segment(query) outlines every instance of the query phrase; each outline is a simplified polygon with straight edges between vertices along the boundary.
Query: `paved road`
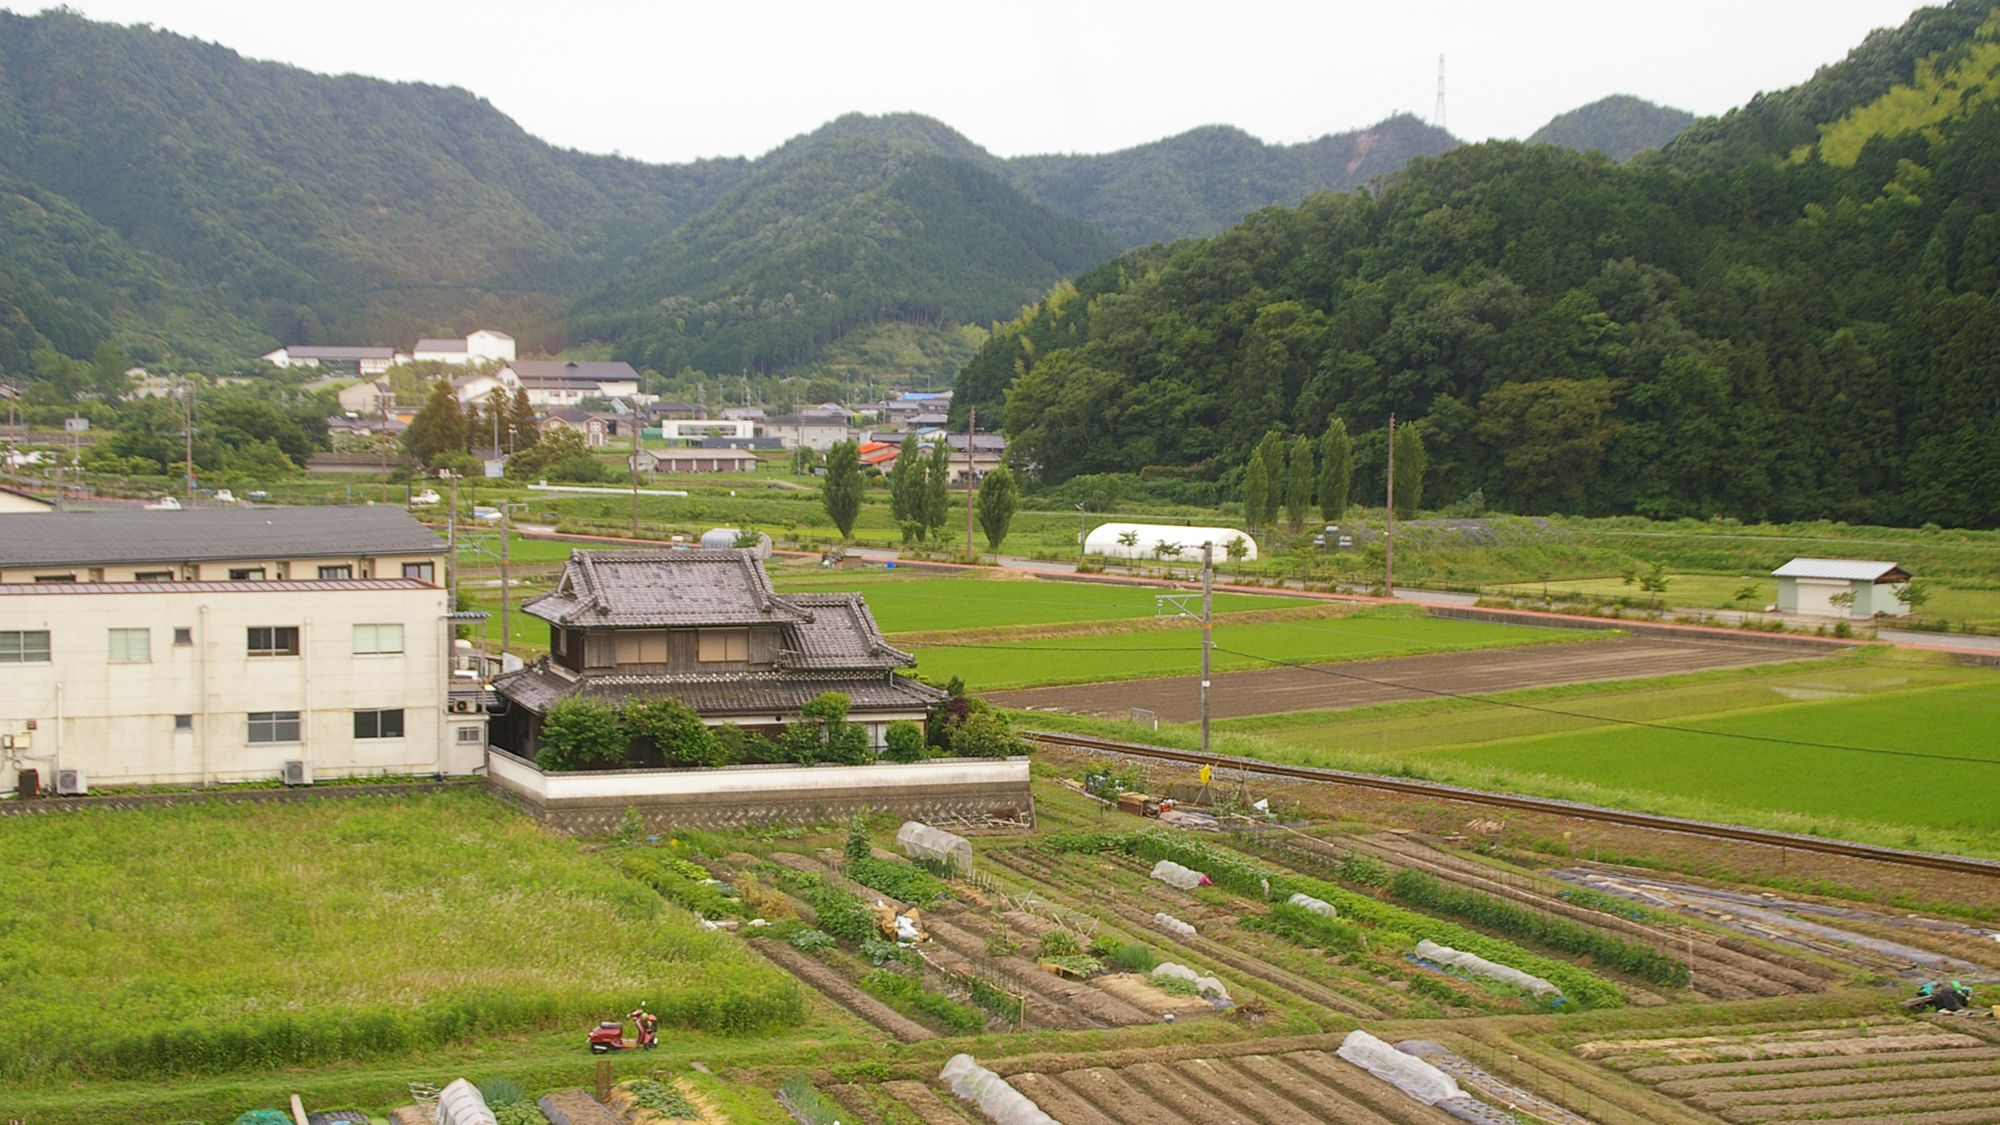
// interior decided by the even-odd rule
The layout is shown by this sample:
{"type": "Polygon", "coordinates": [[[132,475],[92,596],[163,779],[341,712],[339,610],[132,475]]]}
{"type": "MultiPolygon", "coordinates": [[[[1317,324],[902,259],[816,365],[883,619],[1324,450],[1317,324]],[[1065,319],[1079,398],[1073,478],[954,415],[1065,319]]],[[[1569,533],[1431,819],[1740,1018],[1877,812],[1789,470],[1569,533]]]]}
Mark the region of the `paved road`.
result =
{"type": "Polygon", "coordinates": [[[1878,630],[1878,639],[1898,644],[1929,648],[1954,649],[1971,649],[1995,652],[2000,652],[2000,637],[1951,633],[1937,633],[1883,628],[1878,630]]]}
{"type": "MultiPolygon", "coordinates": [[[[1560,684],[1640,678],[1694,671],[1811,659],[1825,654],[1795,647],[1725,639],[1647,637],[1617,638],[1225,673],[1212,677],[1211,717],[1221,719],[1309,710],[1338,709],[1435,697],[1436,692],[1478,694],[1560,684]]],[[[1134,707],[1154,710],[1162,721],[1185,722],[1199,719],[1199,680],[1195,675],[987,693],[986,698],[997,705],[1125,719],[1134,707]]]]}

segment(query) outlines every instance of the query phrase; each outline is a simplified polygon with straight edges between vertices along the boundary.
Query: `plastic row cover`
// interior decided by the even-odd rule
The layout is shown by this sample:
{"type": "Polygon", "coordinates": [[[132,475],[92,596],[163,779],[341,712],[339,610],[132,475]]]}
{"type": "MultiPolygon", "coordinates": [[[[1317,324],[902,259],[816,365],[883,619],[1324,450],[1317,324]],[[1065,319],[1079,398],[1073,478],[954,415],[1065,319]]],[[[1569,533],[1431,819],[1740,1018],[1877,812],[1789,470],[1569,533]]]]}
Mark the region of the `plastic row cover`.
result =
{"type": "Polygon", "coordinates": [[[975,1102],[983,1112],[1001,1125],[1061,1125],[991,1070],[979,1066],[969,1054],[959,1054],[951,1057],[939,1075],[960,1098],[975,1102]]]}
{"type": "Polygon", "coordinates": [[[1163,912],[1157,912],[1153,917],[1154,922],[1164,929],[1185,937],[1191,937],[1196,935],[1196,928],[1189,924],[1163,912]]]}
{"type": "Polygon", "coordinates": [[[896,838],[906,855],[913,859],[923,859],[950,864],[962,872],[971,872],[973,863],[973,854],[969,842],[961,837],[912,820],[901,825],[896,838]]]}
{"type": "Polygon", "coordinates": [[[1471,954],[1423,940],[1418,943],[1415,953],[1418,958],[1457,967],[1473,975],[1496,980],[1525,989],[1538,998],[1550,994],[1560,994],[1560,989],[1549,981],[1503,965],[1492,962],[1471,954]]]}
{"type": "Polygon", "coordinates": [[[1337,917],[1336,909],[1330,904],[1322,900],[1300,893],[1294,893],[1288,901],[1290,905],[1297,906],[1319,915],[1330,918],[1337,917]]]}
{"type": "Polygon", "coordinates": [[[1427,1105],[1435,1105],[1449,1099],[1467,1097],[1453,1078],[1429,1063],[1398,1051],[1387,1043],[1357,1028],[1346,1036],[1336,1054],[1343,1059],[1361,1067],[1377,1078],[1390,1083],[1412,1098],[1427,1105]]]}
{"type": "Polygon", "coordinates": [[[450,1083],[441,1090],[438,1097],[438,1125],[496,1125],[496,1119],[479,1090],[467,1080],[460,1078],[450,1083]]]}
{"type": "Polygon", "coordinates": [[[1150,974],[1153,977],[1169,977],[1183,980],[1193,983],[1199,993],[1212,994],[1225,1001],[1230,999],[1226,988],[1218,978],[1199,974],[1187,967],[1171,962],[1164,962],[1155,967],[1150,974]]]}
{"type": "Polygon", "coordinates": [[[1150,874],[1153,879],[1161,881],[1182,890],[1189,890],[1200,885],[1212,884],[1205,875],[1171,861],[1161,860],[1155,865],[1150,874]]]}

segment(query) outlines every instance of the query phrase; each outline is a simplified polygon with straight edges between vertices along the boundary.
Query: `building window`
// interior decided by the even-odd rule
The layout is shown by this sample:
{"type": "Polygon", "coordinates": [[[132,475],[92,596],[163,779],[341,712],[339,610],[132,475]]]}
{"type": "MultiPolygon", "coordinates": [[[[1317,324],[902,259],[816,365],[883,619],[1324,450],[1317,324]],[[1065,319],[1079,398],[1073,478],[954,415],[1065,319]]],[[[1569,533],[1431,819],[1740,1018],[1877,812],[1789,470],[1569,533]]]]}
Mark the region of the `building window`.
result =
{"type": "Polygon", "coordinates": [[[699,662],[746,662],[749,658],[748,629],[700,629],[698,633],[698,645],[697,658],[699,662]]]}
{"type": "Polygon", "coordinates": [[[176,627],[173,631],[173,645],[178,646],[190,646],[193,644],[192,627],[176,627]]]}
{"type": "Polygon", "coordinates": [[[404,652],[404,626],[400,624],[358,624],[353,627],[353,652],[357,655],[380,654],[400,654],[404,652]]]}
{"type": "Polygon", "coordinates": [[[664,631],[620,631],[615,636],[615,661],[621,665],[650,664],[665,664],[668,660],[668,634],[664,631]]]}
{"type": "Polygon", "coordinates": [[[189,714],[174,715],[174,730],[179,731],[192,731],[193,727],[193,715],[189,714]]]}
{"type": "Polygon", "coordinates": [[[174,575],[172,571],[146,571],[134,573],[134,582],[174,582],[174,575]]]}
{"type": "Polygon", "coordinates": [[[461,744],[477,744],[481,739],[481,728],[476,726],[461,726],[456,729],[456,741],[461,744]]]}
{"type": "Polygon", "coordinates": [[[337,566],[318,566],[318,578],[322,580],[343,580],[352,578],[352,565],[339,565],[337,566]]]}
{"type": "Polygon", "coordinates": [[[428,583],[434,583],[435,563],[423,562],[425,563],[403,563],[402,568],[402,576],[407,579],[414,579],[428,583]]]}
{"type": "Polygon", "coordinates": [[[383,739],[404,737],[404,711],[400,709],[387,710],[359,710],[354,712],[354,738],[359,739],[383,739]]]}
{"type": "Polygon", "coordinates": [[[265,579],[266,573],[265,568],[259,567],[257,568],[231,568],[228,572],[229,579],[233,581],[260,581],[265,579]]]}
{"type": "Polygon", "coordinates": [[[300,713],[296,711],[248,713],[248,741],[252,743],[295,743],[300,741],[300,713]]]}
{"type": "Polygon", "coordinates": [[[63,583],[72,583],[76,581],[76,576],[73,572],[65,574],[56,574],[38,575],[34,576],[34,582],[38,584],[63,583]]]}
{"type": "Polygon", "coordinates": [[[299,654],[299,631],[297,627],[249,627],[248,632],[248,655],[253,656],[295,656],[299,654]]]}
{"type": "Polygon", "coordinates": [[[143,628],[113,628],[108,631],[108,660],[114,662],[146,662],[150,660],[150,630],[143,628]]]}
{"type": "Polygon", "coordinates": [[[0,663],[46,663],[51,661],[50,633],[46,631],[0,631],[0,663]]]}

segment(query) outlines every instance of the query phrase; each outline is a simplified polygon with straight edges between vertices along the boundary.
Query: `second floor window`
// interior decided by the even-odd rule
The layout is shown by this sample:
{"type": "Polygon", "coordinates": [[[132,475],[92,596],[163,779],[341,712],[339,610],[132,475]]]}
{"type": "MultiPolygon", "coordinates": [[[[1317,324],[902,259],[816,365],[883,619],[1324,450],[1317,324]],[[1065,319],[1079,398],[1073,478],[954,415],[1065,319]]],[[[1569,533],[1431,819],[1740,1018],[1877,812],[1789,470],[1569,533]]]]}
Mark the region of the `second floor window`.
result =
{"type": "Polygon", "coordinates": [[[299,627],[249,627],[247,642],[249,656],[295,656],[299,654],[299,627]]]}
{"type": "Polygon", "coordinates": [[[403,563],[402,568],[402,577],[409,579],[414,579],[428,583],[435,582],[435,564],[426,562],[424,563],[403,563]]]}
{"type": "Polygon", "coordinates": [[[386,710],[358,710],[354,712],[354,738],[359,739],[404,738],[404,711],[400,709],[386,710]]]}
{"type": "Polygon", "coordinates": [[[247,738],[250,743],[294,743],[300,741],[300,713],[296,711],[249,713],[247,738]]]}
{"type": "Polygon", "coordinates": [[[749,658],[749,631],[745,629],[702,629],[698,631],[697,656],[698,662],[747,662],[749,658]]]}
{"type": "Polygon", "coordinates": [[[108,660],[115,662],[145,662],[150,660],[150,630],[143,628],[113,628],[108,631],[108,660]]]}
{"type": "Polygon", "coordinates": [[[357,655],[384,654],[399,654],[404,652],[404,627],[400,624],[358,624],[353,627],[353,652],[357,655]]]}
{"type": "Polygon", "coordinates": [[[46,631],[0,631],[0,663],[48,663],[51,659],[50,632],[46,631]]]}
{"type": "Polygon", "coordinates": [[[352,565],[347,565],[318,566],[318,578],[322,580],[343,580],[352,578],[352,565]]]}

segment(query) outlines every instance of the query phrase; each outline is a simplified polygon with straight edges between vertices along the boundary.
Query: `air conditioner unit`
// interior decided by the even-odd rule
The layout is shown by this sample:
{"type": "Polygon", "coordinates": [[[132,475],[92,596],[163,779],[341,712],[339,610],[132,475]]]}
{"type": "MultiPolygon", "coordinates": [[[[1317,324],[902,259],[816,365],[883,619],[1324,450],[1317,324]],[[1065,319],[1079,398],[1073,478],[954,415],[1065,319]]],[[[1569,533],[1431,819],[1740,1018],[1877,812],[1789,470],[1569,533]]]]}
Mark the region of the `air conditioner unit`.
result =
{"type": "Polygon", "coordinates": [[[11,736],[10,748],[20,751],[32,749],[33,735],[24,731],[11,736]]]}
{"type": "Polygon", "coordinates": [[[88,789],[85,771],[78,768],[63,768],[56,771],[56,789],[59,796],[80,796],[87,795],[88,789]]]}
{"type": "Polygon", "coordinates": [[[476,700],[468,698],[454,698],[449,701],[448,707],[451,713],[467,714],[475,713],[480,709],[476,700]]]}
{"type": "Polygon", "coordinates": [[[312,777],[310,763],[302,760],[293,760],[284,762],[283,783],[287,786],[307,786],[312,784],[312,777]]]}

